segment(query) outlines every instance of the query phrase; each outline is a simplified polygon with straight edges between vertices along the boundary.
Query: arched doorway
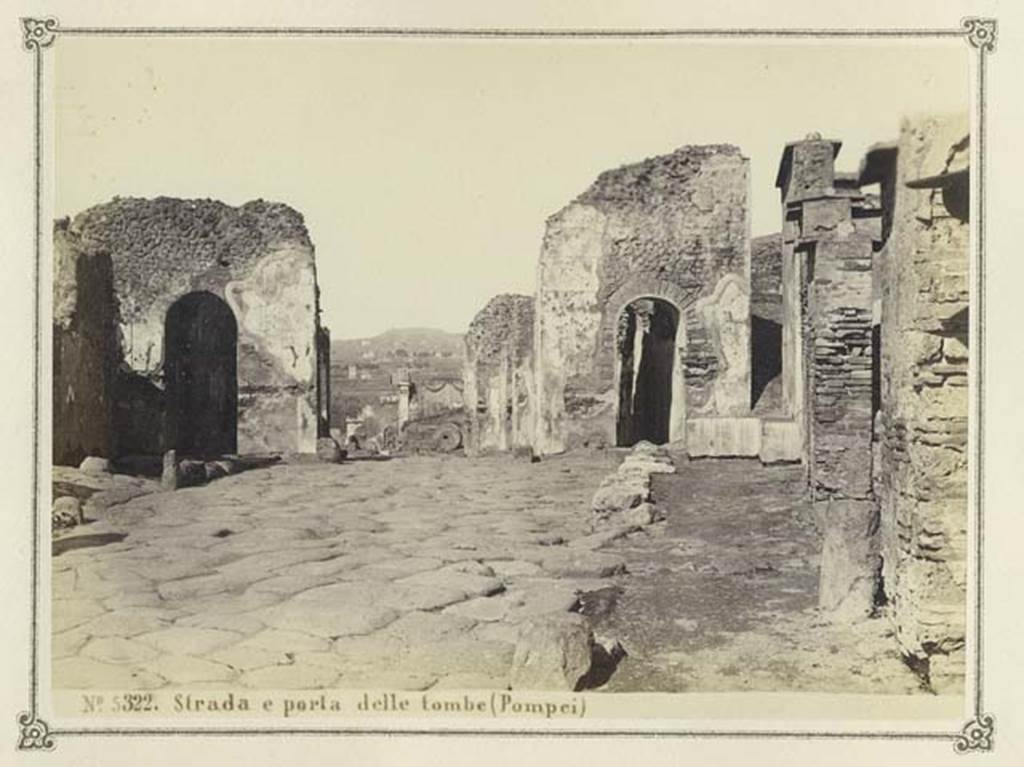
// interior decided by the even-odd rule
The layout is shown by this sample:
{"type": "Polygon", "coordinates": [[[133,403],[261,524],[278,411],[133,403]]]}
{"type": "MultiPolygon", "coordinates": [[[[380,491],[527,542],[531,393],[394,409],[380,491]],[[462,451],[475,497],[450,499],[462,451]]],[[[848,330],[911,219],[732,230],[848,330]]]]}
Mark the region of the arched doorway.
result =
{"type": "Polygon", "coordinates": [[[642,439],[661,445],[678,437],[676,423],[682,408],[681,372],[677,360],[677,334],[679,323],[679,311],[669,302],[655,298],[640,298],[629,303],[620,314],[618,325],[618,414],[616,426],[616,444],[629,447],[642,439]]]}
{"type": "Polygon", "coordinates": [[[202,456],[234,453],[237,449],[237,323],[231,310],[223,300],[208,292],[195,292],[186,295],[172,305],[166,315],[164,345],[164,368],[167,402],[167,445],[185,455],[202,456]]]}

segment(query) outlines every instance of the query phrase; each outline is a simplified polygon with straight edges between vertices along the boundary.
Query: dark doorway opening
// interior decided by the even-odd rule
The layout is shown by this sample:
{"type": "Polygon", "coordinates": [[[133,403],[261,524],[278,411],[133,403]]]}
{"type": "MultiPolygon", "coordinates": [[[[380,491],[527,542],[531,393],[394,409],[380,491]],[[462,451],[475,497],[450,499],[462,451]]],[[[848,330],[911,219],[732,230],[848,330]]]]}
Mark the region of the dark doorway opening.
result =
{"type": "Polygon", "coordinates": [[[208,456],[235,453],[237,449],[237,326],[233,313],[223,300],[208,292],[196,292],[184,296],[171,306],[166,316],[164,367],[167,403],[167,446],[189,456],[208,456]]]}
{"type": "Polygon", "coordinates": [[[617,445],[630,446],[641,440],[647,440],[656,444],[663,444],[669,442],[672,405],[673,374],[676,352],[676,335],[679,318],[678,310],[670,303],[657,299],[646,298],[636,300],[627,306],[619,320],[619,340],[620,368],[618,421],[616,427],[617,445]]]}
{"type": "Polygon", "coordinates": [[[782,340],[782,327],[780,323],[754,315],[751,315],[751,408],[757,408],[759,412],[781,406],[782,340]]]}

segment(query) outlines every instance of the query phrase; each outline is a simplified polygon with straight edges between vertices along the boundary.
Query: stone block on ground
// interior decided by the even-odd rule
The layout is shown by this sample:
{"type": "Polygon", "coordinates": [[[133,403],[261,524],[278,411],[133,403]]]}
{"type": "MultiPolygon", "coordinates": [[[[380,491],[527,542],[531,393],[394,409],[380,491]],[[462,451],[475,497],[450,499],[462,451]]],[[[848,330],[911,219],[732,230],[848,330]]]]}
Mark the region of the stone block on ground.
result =
{"type": "Polygon", "coordinates": [[[640,504],[648,497],[649,489],[644,484],[631,482],[627,483],[622,483],[617,480],[601,486],[595,494],[591,504],[594,511],[598,513],[611,513],[624,511],[640,504]]]}
{"type": "Polygon", "coordinates": [[[634,529],[642,527],[664,519],[666,515],[654,504],[649,502],[645,502],[628,510],[621,515],[620,522],[625,525],[634,529]]]}
{"type": "Polygon", "coordinates": [[[512,689],[525,690],[576,690],[580,682],[590,670],[594,644],[593,632],[587,619],[575,613],[549,615],[524,622],[521,626],[513,658],[510,685],[512,689]]]}
{"type": "Polygon", "coordinates": [[[70,496],[64,496],[54,500],[52,508],[52,513],[51,517],[53,529],[65,529],[76,526],[82,523],[83,519],[81,501],[77,498],[70,496]]]}
{"type": "Polygon", "coordinates": [[[874,502],[854,500],[832,500],[816,504],[824,507],[820,516],[823,522],[824,536],[820,567],[819,606],[834,618],[857,619],[871,615],[880,577],[881,562],[877,549],[878,510],[874,502]]]}
{"type": "Polygon", "coordinates": [[[97,475],[110,473],[110,462],[105,458],[94,456],[88,456],[82,460],[79,469],[87,473],[97,475]]]}
{"type": "Polygon", "coordinates": [[[541,566],[546,572],[558,577],[575,578],[601,578],[625,572],[626,568],[625,560],[621,557],[611,554],[572,548],[554,549],[551,554],[542,561],[541,566]]]}

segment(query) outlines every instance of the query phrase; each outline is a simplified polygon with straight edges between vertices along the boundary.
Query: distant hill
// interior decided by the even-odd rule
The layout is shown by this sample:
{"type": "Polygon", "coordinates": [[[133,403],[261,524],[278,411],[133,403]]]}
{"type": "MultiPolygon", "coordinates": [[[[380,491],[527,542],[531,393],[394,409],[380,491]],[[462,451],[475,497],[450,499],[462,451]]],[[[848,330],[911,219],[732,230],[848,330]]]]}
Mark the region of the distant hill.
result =
{"type": "Polygon", "coordinates": [[[461,361],[463,353],[463,335],[429,328],[395,328],[370,338],[334,340],[331,345],[332,364],[350,364],[391,361],[430,357],[444,359],[456,358],[461,361]]]}
{"type": "Polygon", "coordinates": [[[443,381],[462,382],[464,353],[463,335],[429,328],[401,328],[389,330],[371,338],[333,340],[331,344],[331,424],[343,428],[346,417],[372,417],[383,423],[395,420],[394,405],[389,399],[395,395],[394,380],[399,371],[407,371],[412,381],[418,384],[429,384],[443,381]]]}

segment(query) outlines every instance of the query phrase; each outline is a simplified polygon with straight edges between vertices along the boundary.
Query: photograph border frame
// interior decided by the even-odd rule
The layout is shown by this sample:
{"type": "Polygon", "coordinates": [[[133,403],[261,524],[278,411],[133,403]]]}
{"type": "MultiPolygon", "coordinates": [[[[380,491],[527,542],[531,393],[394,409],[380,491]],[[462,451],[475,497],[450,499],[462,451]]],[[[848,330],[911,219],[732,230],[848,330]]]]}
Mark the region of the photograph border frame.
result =
{"type": "Polygon", "coordinates": [[[948,740],[957,753],[992,751],[996,719],[984,708],[984,450],[986,179],[986,59],[995,52],[998,26],[996,18],[969,16],[954,28],[831,29],[765,28],[589,29],[338,27],[62,27],[55,16],[21,18],[23,46],[34,58],[33,118],[34,154],[33,366],[32,427],[30,624],[29,691],[27,708],[17,716],[19,751],[54,750],[57,737],[122,736],[155,736],[382,735],[584,737],[660,737],[664,738],[948,740]],[[972,599],[973,654],[967,678],[974,683],[970,699],[971,717],[959,731],[803,731],[743,729],[604,729],[597,731],[570,729],[487,728],[315,727],[141,727],[53,728],[39,714],[39,661],[41,532],[40,515],[40,434],[41,332],[43,232],[43,80],[45,53],[61,35],[119,37],[345,37],[521,39],[684,39],[893,39],[962,38],[977,53],[972,104],[976,121],[970,141],[975,144],[972,177],[976,224],[973,232],[976,268],[970,298],[975,396],[970,416],[975,420],[975,449],[969,456],[974,484],[973,561],[968,584],[972,599]]]}

